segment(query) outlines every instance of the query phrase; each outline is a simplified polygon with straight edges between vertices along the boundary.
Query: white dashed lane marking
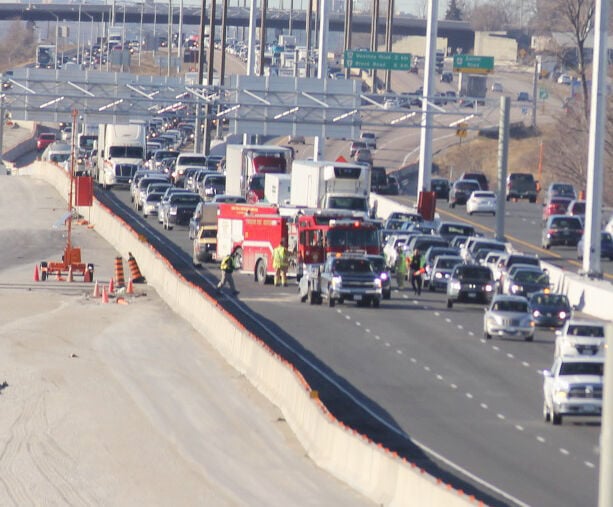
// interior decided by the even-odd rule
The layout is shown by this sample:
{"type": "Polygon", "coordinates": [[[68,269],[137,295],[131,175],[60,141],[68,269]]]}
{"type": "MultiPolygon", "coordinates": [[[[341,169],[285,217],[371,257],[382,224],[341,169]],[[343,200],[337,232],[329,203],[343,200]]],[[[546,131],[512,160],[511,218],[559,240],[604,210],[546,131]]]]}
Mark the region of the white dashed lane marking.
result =
{"type": "MultiPolygon", "coordinates": [[[[561,447],[558,451],[565,456],[569,456],[571,452],[561,447]]],[[[536,438],[539,443],[546,443],[546,438],[537,434],[536,438]]],[[[496,417],[502,421],[506,421],[506,415],[497,412],[496,417]]],[[[517,423],[514,427],[518,432],[524,432],[525,428],[517,423]]],[[[494,352],[503,352],[499,346],[492,344],[491,347],[494,352]]],[[[480,406],[483,410],[489,410],[489,405],[481,401],[480,406]]],[[[584,461],[584,465],[589,468],[595,468],[594,464],[588,461],[584,461]]],[[[511,360],[515,359],[514,353],[505,353],[506,357],[511,360]]],[[[464,396],[469,399],[474,399],[474,395],[467,391],[464,396]]],[[[396,354],[400,356],[404,355],[403,349],[395,349],[396,354]]],[[[520,364],[524,367],[530,367],[530,363],[523,360],[520,364]]],[[[488,344],[492,342],[481,337],[480,342],[483,344],[488,344]]],[[[431,372],[431,366],[424,365],[423,368],[425,372],[431,372]]],[[[436,374],[436,379],[440,381],[444,381],[444,377],[440,374],[436,374]]],[[[414,357],[409,357],[412,364],[417,364],[418,360],[414,357]]],[[[452,319],[445,316],[445,323],[453,324],[452,319]]],[[[455,390],[459,388],[457,384],[452,383],[448,385],[455,390]]],[[[465,327],[461,324],[456,324],[457,330],[463,330],[465,327]]],[[[466,331],[468,336],[475,336],[474,331],[466,331]]],[[[393,345],[389,342],[385,341],[385,346],[390,347],[393,345]]],[[[436,316],[441,316],[440,312],[437,311],[432,313],[436,316]]],[[[381,340],[380,335],[374,335],[377,341],[381,340]]],[[[413,304],[419,304],[419,301],[414,299],[413,304]]],[[[346,314],[345,319],[351,320],[350,316],[346,314]]],[[[356,326],[361,327],[361,323],[356,321],[356,326]]],[[[370,329],[366,328],[365,333],[371,333],[370,329]]],[[[537,369],[537,375],[542,375],[541,371],[537,369]]],[[[406,294],[402,296],[405,299],[410,299],[406,294]]],[[[342,312],[337,310],[339,314],[342,312]]]]}

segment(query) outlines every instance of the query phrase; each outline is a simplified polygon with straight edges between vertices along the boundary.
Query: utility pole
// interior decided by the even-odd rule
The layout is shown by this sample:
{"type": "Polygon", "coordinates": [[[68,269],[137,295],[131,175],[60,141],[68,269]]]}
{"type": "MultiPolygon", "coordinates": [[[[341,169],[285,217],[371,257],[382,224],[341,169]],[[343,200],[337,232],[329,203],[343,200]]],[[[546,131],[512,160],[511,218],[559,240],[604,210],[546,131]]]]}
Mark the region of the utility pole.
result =
{"type": "MultiPolygon", "coordinates": [[[[602,278],[601,257],[601,229],[603,182],[603,168],[606,163],[604,155],[604,150],[606,127],[608,51],[607,47],[608,29],[607,24],[608,18],[609,0],[596,0],[594,25],[595,29],[594,38],[594,56],[593,61],[588,150],[587,184],[586,189],[586,216],[584,230],[584,243],[583,272],[588,276],[602,278]]],[[[601,493],[603,490],[604,472],[601,468],[600,483],[601,493]]],[[[608,490],[609,501],[613,499],[613,491],[609,485],[608,490]]],[[[604,470],[611,472],[611,468],[604,470]]]]}
{"type": "MultiPolygon", "coordinates": [[[[320,10],[319,17],[320,23],[318,57],[318,78],[321,80],[326,79],[327,75],[327,44],[329,24],[329,0],[319,0],[320,10]]],[[[313,156],[315,161],[321,160],[324,156],[325,137],[316,136],[314,140],[314,152],[313,156]]]]}
{"type": "Polygon", "coordinates": [[[537,97],[538,69],[538,65],[536,61],[534,65],[533,80],[532,102],[531,121],[531,126],[534,131],[536,128],[536,121],[537,101],[537,97]]]}
{"type": "MultiPolygon", "coordinates": [[[[373,0],[372,14],[371,23],[371,30],[370,51],[376,52],[378,48],[378,28],[379,6],[379,0],[373,0]]],[[[372,84],[372,90],[374,94],[378,91],[377,80],[377,72],[376,68],[371,70],[372,84]]]]}
{"type": "Polygon", "coordinates": [[[306,78],[310,77],[310,66],[311,48],[312,44],[311,40],[312,32],[312,19],[313,11],[312,0],[307,0],[308,5],[307,7],[305,28],[306,34],[306,52],[307,56],[306,67],[306,78]]]}
{"type": "Polygon", "coordinates": [[[259,60],[259,75],[260,77],[264,76],[264,60],[266,40],[266,32],[267,16],[268,0],[262,0],[262,5],[261,12],[259,37],[260,41],[259,60]]]}
{"type": "MultiPolygon", "coordinates": [[[[393,24],[394,4],[394,0],[388,0],[388,7],[386,29],[386,51],[391,53],[392,49],[392,42],[393,24]]],[[[385,77],[385,88],[386,92],[391,92],[391,70],[386,70],[385,77]]]]}
{"type": "Polygon", "coordinates": [[[168,24],[167,47],[167,54],[168,58],[167,63],[167,76],[170,77],[171,73],[171,62],[172,50],[171,52],[172,44],[172,31],[173,17],[172,4],[172,0],[168,0],[168,24]]]}
{"type": "MultiPolygon", "coordinates": [[[[352,42],[351,39],[351,28],[353,13],[353,0],[345,0],[345,8],[344,31],[344,50],[346,51],[351,49],[352,42]]],[[[351,73],[351,68],[347,67],[345,70],[345,78],[349,80],[351,73]]]]}
{"type": "MultiPolygon", "coordinates": [[[[216,0],[211,0],[210,3],[209,38],[209,44],[208,59],[207,84],[210,88],[213,84],[214,68],[215,30],[215,20],[216,0]]],[[[211,117],[212,108],[210,103],[208,100],[205,106],[205,121],[204,144],[204,152],[207,156],[210,152],[211,132],[211,117]]]]}
{"type": "Polygon", "coordinates": [[[177,56],[180,60],[182,58],[183,40],[183,0],[180,0],[179,9],[179,18],[178,37],[178,41],[177,56]]]}
{"type": "MultiPolygon", "coordinates": [[[[227,28],[226,24],[227,22],[228,0],[222,0],[222,8],[221,31],[221,42],[220,77],[220,90],[222,90],[225,83],[225,64],[226,60],[225,56],[226,38],[227,28]]],[[[222,116],[217,116],[217,139],[222,139],[223,135],[223,125],[222,116]]],[[[218,113],[222,113],[221,104],[218,107],[218,113]]]]}
{"type": "Polygon", "coordinates": [[[417,191],[419,198],[419,193],[423,191],[429,191],[431,184],[432,160],[432,130],[433,124],[431,112],[430,99],[434,91],[434,67],[436,56],[436,47],[438,4],[438,0],[428,0],[428,7],[425,64],[424,75],[424,82],[422,102],[422,110],[420,152],[418,183],[417,191]]]}
{"type": "MultiPolygon", "coordinates": [[[[203,85],[204,79],[204,75],[205,53],[204,49],[205,29],[206,0],[202,0],[201,9],[199,40],[198,63],[198,85],[203,85]]],[[[202,118],[202,106],[199,99],[196,109],[196,121],[195,136],[194,151],[197,153],[202,153],[202,147],[203,127],[202,118]]]]}
{"type": "Polygon", "coordinates": [[[496,239],[505,242],[504,220],[505,216],[506,190],[506,185],[508,158],[510,119],[510,96],[504,96],[500,98],[500,108],[498,154],[497,196],[498,194],[496,214],[496,239]]]}
{"type": "Polygon", "coordinates": [[[1,93],[3,94],[0,94],[0,154],[3,154],[3,139],[4,135],[5,113],[5,94],[1,93]]]}

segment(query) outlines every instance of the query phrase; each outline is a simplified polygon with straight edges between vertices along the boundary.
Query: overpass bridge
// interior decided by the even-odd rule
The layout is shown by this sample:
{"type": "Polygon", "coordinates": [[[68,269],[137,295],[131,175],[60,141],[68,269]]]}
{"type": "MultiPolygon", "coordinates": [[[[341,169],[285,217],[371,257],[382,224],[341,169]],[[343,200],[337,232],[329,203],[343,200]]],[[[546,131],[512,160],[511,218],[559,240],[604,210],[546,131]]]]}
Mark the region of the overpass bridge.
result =
{"type": "MultiPolygon", "coordinates": [[[[101,4],[77,4],[1,3],[0,8],[0,20],[13,20],[18,19],[35,22],[51,21],[74,22],[83,21],[110,22],[112,14],[112,6],[101,4]]],[[[115,24],[140,24],[142,19],[143,25],[167,25],[169,16],[167,4],[117,4],[115,10],[115,24]]],[[[474,47],[474,32],[467,22],[440,20],[438,24],[438,36],[447,38],[449,48],[460,48],[466,53],[474,47]]],[[[426,36],[426,20],[408,16],[399,15],[394,17],[393,30],[394,37],[402,37],[412,35],[426,36]]],[[[290,18],[290,10],[269,9],[266,21],[267,28],[273,30],[289,30],[290,18]]],[[[227,26],[240,28],[249,26],[249,9],[242,7],[228,7],[227,26]]],[[[369,15],[354,14],[351,24],[352,33],[371,33],[371,19],[369,15]]],[[[199,26],[201,19],[201,9],[197,7],[183,7],[183,26],[199,26]]],[[[306,10],[294,10],[291,15],[292,29],[298,31],[304,31],[306,24],[306,10]]],[[[331,12],[330,17],[329,30],[333,32],[344,32],[344,14],[331,12]]],[[[172,24],[178,26],[180,19],[179,8],[172,8],[172,24]]],[[[385,17],[379,17],[379,34],[385,34],[385,17]]],[[[221,9],[217,9],[216,24],[221,26],[221,9]]],[[[260,9],[256,16],[256,24],[260,27],[260,9]]],[[[209,26],[209,18],[205,11],[205,24],[209,26]]],[[[311,27],[315,30],[315,15],[311,27]]]]}

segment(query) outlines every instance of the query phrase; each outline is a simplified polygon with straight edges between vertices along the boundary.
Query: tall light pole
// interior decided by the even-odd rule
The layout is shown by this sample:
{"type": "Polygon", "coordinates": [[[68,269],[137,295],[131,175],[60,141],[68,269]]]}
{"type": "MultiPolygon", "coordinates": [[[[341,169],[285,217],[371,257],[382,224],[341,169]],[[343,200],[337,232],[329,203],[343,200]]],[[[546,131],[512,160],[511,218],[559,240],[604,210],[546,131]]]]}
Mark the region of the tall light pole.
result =
{"type": "Polygon", "coordinates": [[[153,57],[155,61],[155,57],[157,46],[157,35],[156,31],[157,23],[157,5],[154,0],[153,0],[154,14],[153,35],[153,57]]]}
{"type": "Polygon", "coordinates": [[[49,11],[48,12],[54,16],[56,20],[55,33],[55,54],[54,69],[57,70],[58,68],[57,62],[58,60],[58,50],[59,28],[59,16],[49,11]]]}
{"type": "Polygon", "coordinates": [[[89,60],[89,69],[93,68],[93,56],[94,34],[94,17],[91,15],[87,13],[84,14],[89,17],[91,21],[90,43],[89,60]]]}
{"type": "Polygon", "coordinates": [[[81,49],[81,20],[82,8],[82,4],[79,4],[78,13],[78,22],[77,43],[77,54],[76,52],[77,60],[77,64],[79,64],[80,57],[80,55],[82,60],[81,49]]]}
{"type": "Polygon", "coordinates": [[[182,57],[183,39],[183,0],[180,0],[179,9],[179,19],[178,36],[178,40],[177,57],[180,58],[182,57]]]}
{"type": "Polygon", "coordinates": [[[144,48],[143,39],[143,24],[144,8],[145,2],[144,4],[144,0],[141,4],[140,20],[139,37],[139,57],[138,62],[140,68],[141,65],[141,55],[144,48]]]}
{"type": "Polygon", "coordinates": [[[172,29],[173,17],[172,4],[172,0],[168,0],[168,24],[167,47],[167,58],[168,56],[167,65],[167,76],[170,77],[171,69],[171,59],[172,37],[172,29]]]}

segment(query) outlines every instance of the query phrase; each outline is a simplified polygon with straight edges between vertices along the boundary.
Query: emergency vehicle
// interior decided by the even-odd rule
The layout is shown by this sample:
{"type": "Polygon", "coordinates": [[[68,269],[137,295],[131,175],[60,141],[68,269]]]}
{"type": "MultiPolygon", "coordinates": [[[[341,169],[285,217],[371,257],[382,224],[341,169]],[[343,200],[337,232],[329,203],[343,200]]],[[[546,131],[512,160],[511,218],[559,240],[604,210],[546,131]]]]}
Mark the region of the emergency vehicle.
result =
{"type": "Polygon", "coordinates": [[[233,252],[238,251],[237,263],[240,270],[249,273],[253,273],[255,281],[263,283],[274,276],[273,261],[273,250],[285,239],[290,259],[288,275],[299,279],[309,264],[322,264],[330,253],[341,253],[350,250],[371,254],[380,254],[379,229],[375,223],[351,216],[339,210],[317,210],[243,204],[220,204],[218,214],[217,258],[219,259],[233,252]]]}

